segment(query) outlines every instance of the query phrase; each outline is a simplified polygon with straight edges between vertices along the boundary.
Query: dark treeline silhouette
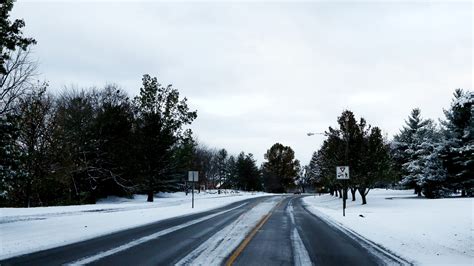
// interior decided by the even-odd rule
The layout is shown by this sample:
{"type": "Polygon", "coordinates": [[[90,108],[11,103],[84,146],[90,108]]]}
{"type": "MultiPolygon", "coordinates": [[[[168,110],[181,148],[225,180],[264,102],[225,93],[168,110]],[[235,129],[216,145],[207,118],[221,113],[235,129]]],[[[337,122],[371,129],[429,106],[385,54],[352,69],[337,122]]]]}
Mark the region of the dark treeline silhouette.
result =
{"type": "Polygon", "coordinates": [[[131,196],[135,193],[146,193],[150,202],[156,192],[185,190],[190,187],[186,182],[188,170],[195,170],[200,172],[199,188],[223,189],[262,190],[260,172],[251,154],[228,155],[227,151],[208,148],[194,140],[191,130],[186,128],[197,116],[197,112],[189,110],[186,98],[180,98],[179,92],[171,86],[163,86],[154,78],[144,74],[139,95],[131,99],[120,89],[112,84],[101,89],[83,90],[66,89],[59,96],[47,93],[47,84],[37,84],[15,102],[14,107],[0,121],[2,181],[0,203],[4,206],[45,206],[63,204],[93,203],[99,198],[111,195],[131,196]]]}

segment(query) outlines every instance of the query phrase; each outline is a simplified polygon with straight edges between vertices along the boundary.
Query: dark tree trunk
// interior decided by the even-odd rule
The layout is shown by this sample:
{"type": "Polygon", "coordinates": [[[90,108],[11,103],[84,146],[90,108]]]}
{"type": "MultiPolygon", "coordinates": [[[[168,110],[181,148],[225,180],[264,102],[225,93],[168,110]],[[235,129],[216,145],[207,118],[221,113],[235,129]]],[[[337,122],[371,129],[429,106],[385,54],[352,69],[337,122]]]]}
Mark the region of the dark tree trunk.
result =
{"type": "Polygon", "coordinates": [[[338,197],[338,190],[336,190],[338,189],[334,190],[334,196],[338,197]]]}
{"type": "Polygon", "coordinates": [[[355,201],[356,199],[356,193],[357,189],[355,188],[351,188],[350,191],[351,189],[352,201],[355,201]]]}
{"type": "Polygon", "coordinates": [[[147,202],[153,202],[154,200],[153,193],[154,195],[153,190],[149,190],[147,193],[147,202]]]}
{"type": "Polygon", "coordinates": [[[334,190],[330,189],[330,195],[333,196],[334,196],[334,190]]]}
{"type": "Polygon", "coordinates": [[[29,208],[31,204],[31,181],[28,180],[27,182],[26,193],[25,205],[29,208]]]}
{"type": "Polygon", "coordinates": [[[419,197],[423,196],[421,194],[422,190],[420,186],[416,185],[415,186],[415,195],[416,193],[418,197],[419,197]]]}
{"type": "Polygon", "coordinates": [[[343,190],[341,189],[339,189],[339,198],[342,198],[343,196],[343,190]]]}
{"type": "Polygon", "coordinates": [[[463,189],[461,191],[461,197],[466,197],[466,191],[467,190],[463,189]]]}
{"type": "Polygon", "coordinates": [[[358,188],[358,190],[362,200],[362,205],[368,204],[367,203],[366,198],[366,188],[358,188]]]}

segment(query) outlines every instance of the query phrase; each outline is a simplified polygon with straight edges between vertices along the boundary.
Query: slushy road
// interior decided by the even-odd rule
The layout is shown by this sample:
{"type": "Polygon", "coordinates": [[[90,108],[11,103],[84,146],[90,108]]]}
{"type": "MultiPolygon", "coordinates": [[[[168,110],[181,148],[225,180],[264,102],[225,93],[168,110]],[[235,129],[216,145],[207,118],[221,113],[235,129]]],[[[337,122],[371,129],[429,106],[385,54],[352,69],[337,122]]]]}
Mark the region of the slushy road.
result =
{"type": "MultiPolygon", "coordinates": [[[[234,203],[224,207],[207,212],[169,219],[77,243],[8,259],[0,262],[0,265],[56,265],[79,264],[102,265],[174,265],[196,249],[213,236],[231,226],[246,213],[251,211],[258,205],[271,200],[277,204],[246,232],[243,232],[236,249],[228,250],[228,256],[219,263],[230,265],[365,265],[404,264],[403,262],[369,248],[360,240],[332,226],[306,210],[302,204],[301,196],[288,195],[286,196],[273,196],[250,199],[234,203]]],[[[189,264],[200,264],[198,260],[189,264]]]]}

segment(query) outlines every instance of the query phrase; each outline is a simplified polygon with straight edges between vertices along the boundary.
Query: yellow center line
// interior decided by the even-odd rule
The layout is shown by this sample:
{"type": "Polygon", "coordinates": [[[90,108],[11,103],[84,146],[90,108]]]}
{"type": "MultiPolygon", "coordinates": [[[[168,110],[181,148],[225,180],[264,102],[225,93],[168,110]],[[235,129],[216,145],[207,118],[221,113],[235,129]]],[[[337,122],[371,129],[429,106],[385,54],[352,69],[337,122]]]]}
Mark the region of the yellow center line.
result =
{"type": "Polygon", "coordinates": [[[265,215],[241,243],[234,251],[225,264],[227,266],[231,266],[253,238],[261,227],[264,225],[271,215],[275,209],[277,209],[282,203],[285,198],[283,198],[275,207],[271,209],[269,213],[265,215]]]}

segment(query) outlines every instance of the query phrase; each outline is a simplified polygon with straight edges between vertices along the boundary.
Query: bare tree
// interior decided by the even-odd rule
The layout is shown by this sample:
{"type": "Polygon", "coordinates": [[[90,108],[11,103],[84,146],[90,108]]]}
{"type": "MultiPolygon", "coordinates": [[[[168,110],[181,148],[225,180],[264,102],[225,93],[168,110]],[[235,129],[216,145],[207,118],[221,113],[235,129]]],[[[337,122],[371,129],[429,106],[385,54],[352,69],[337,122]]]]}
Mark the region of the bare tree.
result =
{"type": "Polygon", "coordinates": [[[37,75],[37,62],[30,59],[30,50],[25,50],[20,49],[11,52],[8,60],[6,61],[4,66],[6,71],[5,74],[0,74],[0,115],[2,115],[12,111],[19,98],[27,93],[33,86],[34,77],[37,75]]]}
{"type": "MultiPolygon", "coordinates": [[[[48,156],[48,151],[51,135],[51,130],[53,127],[53,97],[46,93],[47,83],[38,83],[30,90],[32,91],[19,100],[20,124],[20,133],[19,140],[26,156],[25,165],[26,174],[23,187],[25,198],[25,206],[30,207],[33,194],[41,184],[42,179],[48,174],[49,167],[48,156]]],[[[41,200],[39,193],[35,193],[37,202],[41,206],[41,200]]]]}

